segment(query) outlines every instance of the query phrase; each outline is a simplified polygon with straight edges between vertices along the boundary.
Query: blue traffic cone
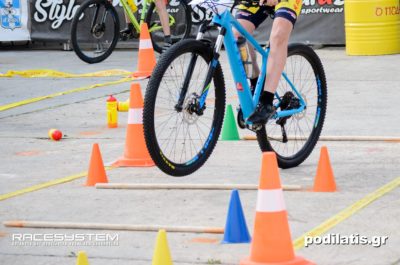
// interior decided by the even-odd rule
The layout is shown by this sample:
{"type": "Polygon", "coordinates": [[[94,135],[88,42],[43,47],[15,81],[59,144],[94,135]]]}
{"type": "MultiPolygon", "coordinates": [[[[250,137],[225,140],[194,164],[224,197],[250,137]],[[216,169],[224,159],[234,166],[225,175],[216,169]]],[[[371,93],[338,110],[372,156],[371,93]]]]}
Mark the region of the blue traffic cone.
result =
{"type": "Polygon", "coordinates": [[[224,232],[224,238],[222,243],[247,243],[251,242],[251,238],[249,234],[244,215],[239,196],[238,190],[232,190],[231,197],[228,212],[226,224],[224,232]]]}

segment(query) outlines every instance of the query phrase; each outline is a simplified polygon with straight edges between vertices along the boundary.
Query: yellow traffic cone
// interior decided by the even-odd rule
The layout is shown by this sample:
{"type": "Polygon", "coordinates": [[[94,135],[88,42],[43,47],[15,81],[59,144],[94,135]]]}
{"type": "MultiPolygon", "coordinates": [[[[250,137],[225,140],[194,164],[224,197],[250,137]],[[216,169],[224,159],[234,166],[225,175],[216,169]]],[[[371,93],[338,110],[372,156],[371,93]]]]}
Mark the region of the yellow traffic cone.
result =
{"type": "Polygon", "coordinates": [[[171,265],[173,264],[171,258],[170,251],[168,245],[166,234],[166,230],[162,229],[158,232],[156,243],[156,245],[152,261],[152,265],[171,265]]]}
{"type": "Polygon", "coordinates": [[[77,258],[76,265],[89,265],[88,259],[86,253],[83,251],[79,251],[78,254],[77,258]]]}

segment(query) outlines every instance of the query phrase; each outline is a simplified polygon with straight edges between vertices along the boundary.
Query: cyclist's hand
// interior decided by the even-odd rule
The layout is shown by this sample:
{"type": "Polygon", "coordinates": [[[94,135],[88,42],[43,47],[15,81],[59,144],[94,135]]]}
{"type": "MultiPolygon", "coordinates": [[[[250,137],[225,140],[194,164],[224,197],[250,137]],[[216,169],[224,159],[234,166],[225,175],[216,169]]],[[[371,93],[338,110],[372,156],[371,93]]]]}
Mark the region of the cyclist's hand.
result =
{"type": "Polygon", "coordinates": [[[279,2],[279,0],[260,0],[259,4],[260,6],[264,5],[269,6],[276,6],[279,2]]]}

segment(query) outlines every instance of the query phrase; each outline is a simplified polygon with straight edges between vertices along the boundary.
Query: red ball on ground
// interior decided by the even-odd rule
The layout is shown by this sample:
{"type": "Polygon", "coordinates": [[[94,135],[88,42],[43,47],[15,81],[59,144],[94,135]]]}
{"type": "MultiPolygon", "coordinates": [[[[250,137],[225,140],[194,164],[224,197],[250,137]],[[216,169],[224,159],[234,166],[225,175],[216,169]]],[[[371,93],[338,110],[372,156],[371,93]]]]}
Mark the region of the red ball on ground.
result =
{"type": "Polygon", "coordinates": [[[50,129],[48,133],[51,140],[57,141],[61,139],[62,137],[62,132],[60,130],[54,129],[50,129]]]}

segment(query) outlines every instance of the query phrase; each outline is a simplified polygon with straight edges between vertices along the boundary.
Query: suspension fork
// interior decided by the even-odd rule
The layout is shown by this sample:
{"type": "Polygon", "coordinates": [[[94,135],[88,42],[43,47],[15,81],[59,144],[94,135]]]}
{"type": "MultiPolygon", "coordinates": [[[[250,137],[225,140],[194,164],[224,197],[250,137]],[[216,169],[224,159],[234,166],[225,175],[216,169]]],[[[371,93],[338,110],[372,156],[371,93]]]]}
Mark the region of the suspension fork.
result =
{"type": "MultiPolygon", "coordinates": [[[[100,7],[100,5],[96,5],[95,13],[93,17],[91,25],[91,29],[93,30],[93,28],[96,24],[97,19],[98,19],[100,7]]],[[[101,25],[105,26],[106,19],[109,11],[108,10],[109,7],[107,5],[107,3],[106,3],[104,12],[101,19],[101,25]]]]}
{"type": "MultiPolygon", "coordinates": [[[[209,65],[206,78],[204,83],[199,102],[199,107],[203,108],[205,103],[208,92],[210,87],[211,81],[218,63],[219,55],[222,45],[224,37],[226,31],[225,28],[221,28],[220,33],[215,43],[213,53],[213,57],[209,65]]],[[[192,55],[185,77],[179,98],[178,102],[175,106],[176,111],[182,111],[183,107],[183,103],[186,96],[189,84],[192,77],[196,62],[199,55],[193,54],[192,55]]],[[[205,32],[210,26],[203,23],[200,27],[199,32],[195,40],[202,40],[203,36],[205,32]]]]}
{"type": "Polygon", "coordinates": [[[188,87],[194,71],[195,66],[197,61],[198,55],[194,54],[192,54],[190,61],[185,77],[181,90],[181,92],[179,96],[178,102],[175,106],[175,110],[179,112],[181,112],[183,109],[183,103],[187,93],[188,87]]]}
{"type": "Polygon", "coordinates": [[[203,86],[202,94],[200,98],[200,108],[204,108],[202,107],[204,106],[211,82],[216,68],[218,64],[218,60],[220,56],[220,52],[223,42],[226,31],[226,30],[223,26],[222,28],[221,26],[220,31],[215,44],[214,47],[213,53],[213,57],[209,65],[209,67],[207,75],[205,82],[203,86]]]}
{"type": "Polygon", "coordinates": [[[109,11],[107,8],[104,12],[104,14],[102,18],[102,25],[105,25],[108,13],[109,13],[109,11]]]}
{"type": "Polygon", "coordinates": [[[94,16],[92,20],[91,26],[91,30],[93,30],[94,25],[96,24],[97,18],[99,13],[100,5],[96,4],[96,7],[94,16]]]}

